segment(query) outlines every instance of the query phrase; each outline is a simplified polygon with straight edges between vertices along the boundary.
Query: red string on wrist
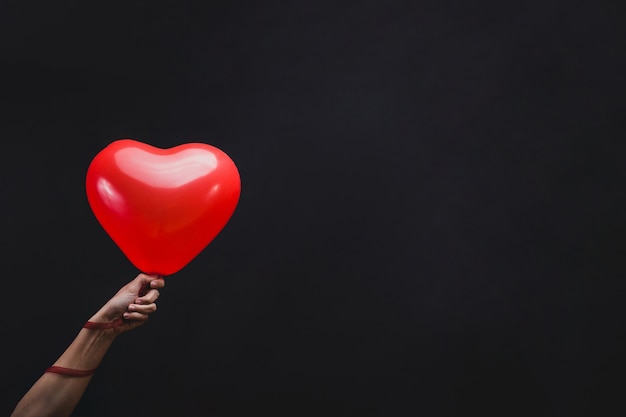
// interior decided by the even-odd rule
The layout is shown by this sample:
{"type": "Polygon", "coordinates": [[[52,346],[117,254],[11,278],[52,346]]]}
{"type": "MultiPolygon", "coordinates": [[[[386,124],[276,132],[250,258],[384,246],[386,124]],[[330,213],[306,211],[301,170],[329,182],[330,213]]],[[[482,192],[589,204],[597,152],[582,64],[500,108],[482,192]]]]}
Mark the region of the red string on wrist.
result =
{"type": "MultiPolygon", "coordinates": [[[[97,370],[93,369],[84,370],[78,369],[66,368],[62,366],[52,366],[45,370],[52,373],[56,374],[75,377],[87,376],[92,375],[97,370]]],[[[118,319],[105,323],[99,323],[94,321],[90,321],[86,322],[83,326],[84,329],[92,329],[96,330],[107,329],[112,329],[120,326],[124,324],[124,320],[120,319],[118,319]]]]}
{"type": "MultiPolygon", "coordinates": [[[[47,373],[54,373],[67,376],[74,377],[82,377],[89,376],[95,373],[96,369],[90,370],[81,370],[57,366],[51,366],[44,371],[47,373]]],[[[87,321],[82,328],[98,330],[103,329],[109,329],[119,327],[123,325],[125,321],[121,318],[119,318],[110,322],[95,322],[87,321]]]]}
{"type": "Polygon", "coordinates": [[[94,322],[88,321],[84,324],[83,328],[90,329],[98,330],[105,329],[109,329],[119,327],[123,325],[124,324],[124,320],[120,318],[116,319],[111,322],[94,322]]]}
{"type": "Polygon", "coordinates": [[[81,370],[56,366],[52,366],[47,368],[45,372],[54,373],[72,377],[83,377],[93,375],[96,369],[90,370],[81,370]]]}

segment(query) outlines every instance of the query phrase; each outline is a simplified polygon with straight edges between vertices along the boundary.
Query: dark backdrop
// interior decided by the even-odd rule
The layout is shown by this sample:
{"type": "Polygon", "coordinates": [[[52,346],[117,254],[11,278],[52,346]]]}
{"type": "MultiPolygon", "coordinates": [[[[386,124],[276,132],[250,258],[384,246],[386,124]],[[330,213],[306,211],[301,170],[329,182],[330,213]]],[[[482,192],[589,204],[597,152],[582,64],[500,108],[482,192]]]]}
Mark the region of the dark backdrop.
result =
{"type": "Polygon", "coordinates": [[[623,321],[626,217],[624,191],[624,9],[617,3],[536,1],[502,2],[400,1],[201,2],[169,1],[83,2],[3,1],[0,5],[1,137],[2,352],[1,411],[7,416],[22,395],[67,346],[85,320],[137,272],[91,215],[83,183],[91,158],[114,139],[131,138],[164,148],[198,140],[221,148],[235,160],[242,177],[242,197],[233,217],[219,236],[183,270],[168,278],[157,311],[146,325],[116,340],[75,412],[77,416],[466,416],[560,416],[623,415],[626,334],[623,321]]]}

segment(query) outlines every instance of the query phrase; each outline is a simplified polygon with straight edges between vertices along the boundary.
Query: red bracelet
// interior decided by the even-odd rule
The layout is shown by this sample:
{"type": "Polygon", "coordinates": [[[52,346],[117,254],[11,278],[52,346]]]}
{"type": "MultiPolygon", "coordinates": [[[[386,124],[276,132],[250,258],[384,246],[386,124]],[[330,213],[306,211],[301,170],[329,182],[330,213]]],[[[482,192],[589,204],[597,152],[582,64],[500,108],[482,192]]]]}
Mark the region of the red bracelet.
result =
{"type": "Polygon", "coordinates": [[[87,321],[82,328],[99,330],[102,329],[107,329],[119,327],[123,325],[124,324],[124,320],[120,318],[116,319],[111,322],[95,322],[87,321]]]}
{"type": "Polygon", "coordinates": [[[45,372],[55,373],[67,376],[76,377],[80,377],[89,376],[95,373],[95,369],[91,370],[81,370],[56,366],[52,366],[47,368],[45,372]]]}

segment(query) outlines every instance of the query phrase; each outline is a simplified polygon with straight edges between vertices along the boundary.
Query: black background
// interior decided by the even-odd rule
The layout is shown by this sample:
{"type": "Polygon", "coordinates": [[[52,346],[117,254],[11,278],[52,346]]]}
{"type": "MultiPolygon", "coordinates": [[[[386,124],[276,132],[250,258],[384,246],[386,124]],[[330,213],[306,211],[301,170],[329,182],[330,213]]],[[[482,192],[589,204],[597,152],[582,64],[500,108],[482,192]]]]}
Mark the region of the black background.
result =
{"type": "Polygon", "coordinates": [[[162,148],[200,140],[229,153],[241,172],[242,192],[237,210],[221,234],[183,270],[168,279],[156,312],[146,325],[117,339],[76,410],[75,416],[463,416],[560,416],[623,415],[626,335],[623,322],[626,218],[624,191],[624,13],[621,4],[543,1],[505,2],[398,1],[200,2],[170,1],[83,2],[3,1],[0,5],[1,204],[3,368],[0,411],[7,416],[27,389],[67,346],[85,320],[137,272],[96,221],[86,201],[84,178],[91,159],[112,140],[130,137],[162,148]]]}

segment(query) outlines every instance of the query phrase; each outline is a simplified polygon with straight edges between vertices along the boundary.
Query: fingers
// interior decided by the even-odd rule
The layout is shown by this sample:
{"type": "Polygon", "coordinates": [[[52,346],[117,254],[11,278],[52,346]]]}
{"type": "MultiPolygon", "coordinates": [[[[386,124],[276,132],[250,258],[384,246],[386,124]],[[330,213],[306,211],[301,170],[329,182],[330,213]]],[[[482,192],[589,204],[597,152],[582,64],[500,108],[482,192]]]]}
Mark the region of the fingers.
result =
{"type": "Polygon", "coordinates": [[[155,274],[149,274],[139,273],[135,279],[139,281],[143,284],[144,283],[150,283],[151,287],[155,288],[157,287],[162,288],[164,285],[164,281],[163,277],[160,276],[155,274]],[[155,282],[155,284],[152,283],[155,282]]]}
{"type": "Polygon", "coordinates": [[[149,316],[148,314],[144,314],[137,312],[125,312],[123,316],[125,320],[134,321],[139,321],[143,322],[147,320],[149,316]]]}
{"type": "Polygon", "coordinates": [[[151,288],[160,289],[165,287],[165,281],[163,277],[156,277],[155,279],[151,280],[149,285],[150,287],[151,288]]]}
{"type": "Polygon", "coordinates": [[[156,275],[151,275],[140,273],[131,283],[129,289],[140,297],[135,298],[134,303],[128,305],[127,310],[123,315],[124,319],[135,321],[144,321],[148,319],[149,315],[155,312],[157,308],[155,301],[159,298],[160,294],[159,290],[165,286],[165,282],[163,278],[156,275]]]}
{"type": "Polygon", "coordinates": [[[151,289],[153,290],[150,290],[144,295],[135,299],[135,303],[138,304],[148,304],[153,303],[157,300],[160,295],[160,294],[159,290],[155,289],[151,289]]]}
{"type": "Polygon", "coordinates": [[[155,303],[145,305],[131,304],[128,307],[128,311],[132,313],[133,312],[137,312],[143,314],[150,314],[156,311],[157,307],[155,303]]]}
{"type": "Polygon", "coordinates": [[[157,275],[149,275],[141,273],[136,276],[136,278],[128,284],[125,288],[126,292],[134,293],[138,296],[141,297],[145,296],[147,292],[151,289],[156,289],[163,288],[165,284],[164,278],[157,275]]]}
{"type": "Polygon", "coordinates": [[[164,278],[154,274],[150,275],[142,273],[139,273],[136,277],[131,283],[131,287],[138,291],[143,290],[150,288],[163,288],[165,285],[164,278]]]}
{"type": "Polygon", "coordinates": [[[147,285],[150,281],[155,280],[159,278],[157,275],[152,274],[152,275],[141,273],[139,273],[135,278],[133,281],[135,284],[142,285],[147,285]]]}
{"type": "Polygon", "coordinates": [[[157,310],[156,304],[152,303],[146,305],[130,304],[128,307],[128,311],[124,313],[124,318],[130,320],[137,320],[142,321],[147,320],[149,315],[157,310]]]}

